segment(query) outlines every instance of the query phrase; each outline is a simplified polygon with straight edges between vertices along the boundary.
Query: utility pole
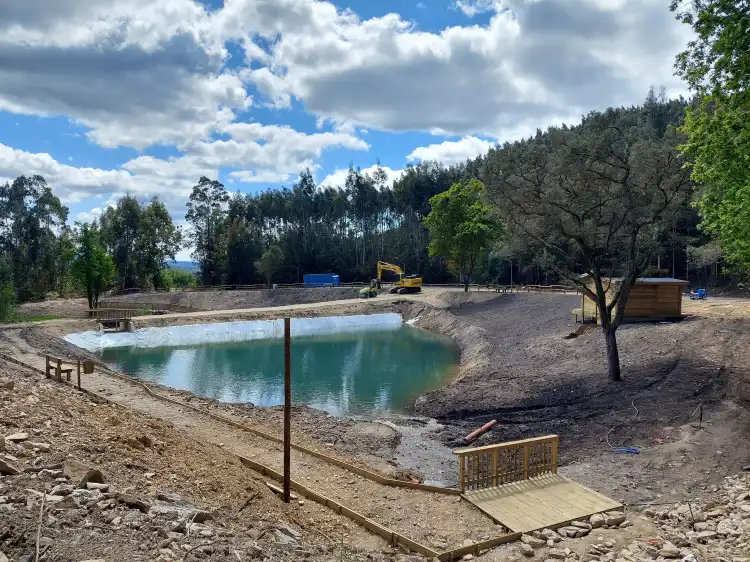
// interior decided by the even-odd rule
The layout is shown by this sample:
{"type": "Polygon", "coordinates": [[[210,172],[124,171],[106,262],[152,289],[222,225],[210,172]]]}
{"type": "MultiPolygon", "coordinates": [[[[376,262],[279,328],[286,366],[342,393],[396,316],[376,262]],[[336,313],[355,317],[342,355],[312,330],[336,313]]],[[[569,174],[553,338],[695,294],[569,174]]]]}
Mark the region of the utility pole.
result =
{"type": "Polygon", "coordinates": [[[286,503],[290,503],[291,489],[290,467],[291,413],[291,372],[290,333],[290,318],[284,318],[284,343],[285,379],[284,421],[283,433],[284,435],[283,466],[283,498],[286,503]]]}

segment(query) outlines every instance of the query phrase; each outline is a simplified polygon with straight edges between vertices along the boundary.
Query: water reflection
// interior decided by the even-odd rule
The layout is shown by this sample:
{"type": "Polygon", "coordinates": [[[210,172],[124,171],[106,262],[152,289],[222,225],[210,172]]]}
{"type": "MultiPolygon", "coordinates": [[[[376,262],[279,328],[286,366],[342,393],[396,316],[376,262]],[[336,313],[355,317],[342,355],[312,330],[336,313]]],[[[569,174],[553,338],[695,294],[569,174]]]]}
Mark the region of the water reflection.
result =
{"type": "MultiPolygon", "coordinates": [[[[292,345],[293,400],[339,415],[377,411],[402,411],[419,393],[439,387],[454,372],[458,354],[453,345],[426,332],[405,325],[396,330],[293,338],[292,345]]],[[[283,403],[283,340],[257,340],[248,342],[159,348],[110,348],[103,351],[102,360],[131,375],[227,402],[249,402],[266,407],[283,403]]]]}

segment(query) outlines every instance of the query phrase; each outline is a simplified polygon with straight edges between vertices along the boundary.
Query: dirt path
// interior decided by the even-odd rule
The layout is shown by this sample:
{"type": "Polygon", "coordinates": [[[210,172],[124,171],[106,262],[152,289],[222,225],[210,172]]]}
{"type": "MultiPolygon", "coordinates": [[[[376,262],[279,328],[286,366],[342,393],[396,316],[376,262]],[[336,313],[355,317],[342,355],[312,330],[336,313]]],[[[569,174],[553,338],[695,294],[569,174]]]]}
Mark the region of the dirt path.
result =
{"type": "MultiPolygon", "coordinates": [[[[501,530],[487,517],[459,497],[383,486],[306,454],[294,451],[292,455],[292,477],[317,492],[339,502],[373,520],[427,546],[440,550],[460,546],[465,539],[480,541],[501,534],[501,530]]],[[[220,445],[226,450],[254,460],[278,471],[282,470],[281,450],[279,445],[185,408],[155,398],[144,391],[141,386],[101,373],[83,376],[83,386],[123,406],[170,422],[178,429],[186,430],[202,441],[220,445]]],[[[45,360],[36,355],[21,353],[16,358],[43,369],[45,360]]],[[[261,430],[273,434],[277,433],[274,428],[256,427],[261,430]]]]}

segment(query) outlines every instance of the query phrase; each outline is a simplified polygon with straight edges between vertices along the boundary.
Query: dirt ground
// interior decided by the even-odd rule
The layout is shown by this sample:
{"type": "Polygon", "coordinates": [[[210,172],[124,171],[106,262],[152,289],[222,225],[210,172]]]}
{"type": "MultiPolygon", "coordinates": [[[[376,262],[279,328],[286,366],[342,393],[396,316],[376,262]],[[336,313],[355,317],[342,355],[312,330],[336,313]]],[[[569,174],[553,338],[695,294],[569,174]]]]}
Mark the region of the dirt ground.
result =
{"type": "Polygon", "coordinates": [[[358,298],[359,288],[341,288],[286,288],[273,290],[251,291],[207,291],[135,294],[111,297],[119,302],[155,302],[175,305],[190,306],[204,310],[224,310],[312,303],[358,298]]]}
{"type": "MultiPolygon", "coordinates": [[[[679,323],[624,325],[618,332],[624,381],[608,382],[602,334],[596,330],[573,340],[563,337],[575,328],[571,311],[579,301],[572,295],[443,291],[427,289],[420,295],[326,304],[320,309],[311,303],[290,307],[294,316],[308,316],[397,311],[418,326],[453,338],[462,347],[460,380],[419,399],[415,418],[378,420],[395,428],[396,436],[375,432],[363,440],[355,421],[330,419],[310,410],[305,414],[310,438],[326,441],[326,435],[336,435],[336,448],[347,454],[367,454],[385,469],[397,462],[407,473],[416,470],[426,479],[450,483],[457,478],[456,465],[449,448],[459,443],[458,438],[493,418],[501,423],[475,443],[479,445],[550,433],[560,434],[562,472],[627,504],[692,496],[750,462],[750,423],[747,361],[750,350],[750,320],[736,312],[749,304],[735,299],[712,299],[703,302],[685,301],[685,313],[697,314],[679,323]],[[620,445],[637,446],[639,455],[612,453],[620,445]],[[700,430],[697,426],[701,408],[704,416],[700,430]]],[[[17,332],[5,331],[0,346],[28,345],[31,350],[47,349],[71,357],[87,354],[51,337],[90,327],[52,322],[17,332]]],[[[265,309],[259,311],[190,315],[144,319],[143,326],[276,317],[290,313],[265,309]]],[[[251,414],[257,422],[273,424],[278,412],[257,407],[251,414]]]]}

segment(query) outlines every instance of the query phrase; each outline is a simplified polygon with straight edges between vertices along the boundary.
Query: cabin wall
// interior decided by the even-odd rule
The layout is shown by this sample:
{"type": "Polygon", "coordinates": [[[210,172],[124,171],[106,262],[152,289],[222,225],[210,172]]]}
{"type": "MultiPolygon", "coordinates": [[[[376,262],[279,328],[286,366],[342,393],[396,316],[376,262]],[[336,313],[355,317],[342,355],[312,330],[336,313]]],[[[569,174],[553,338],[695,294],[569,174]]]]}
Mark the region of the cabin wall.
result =
{"type": "MultiPolygon", "coordinates": [[[[681,316],[682,292],[682,286],[675,284],[637,284],[632,287],[625,309],[625,319],[651,319],[674,318],[681,316]]],[[[585,317],[599,316],[595,302],[583,294],[581,303],[585,317]]],[[[612,286],[607,293],[608,299],[613,295],[616,289],[612,286]]]]}

